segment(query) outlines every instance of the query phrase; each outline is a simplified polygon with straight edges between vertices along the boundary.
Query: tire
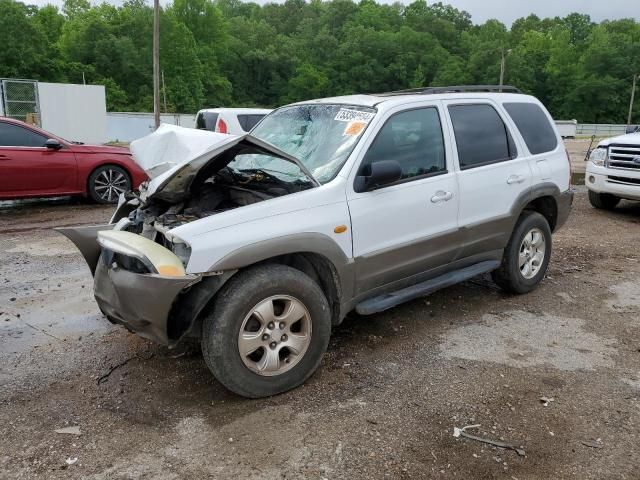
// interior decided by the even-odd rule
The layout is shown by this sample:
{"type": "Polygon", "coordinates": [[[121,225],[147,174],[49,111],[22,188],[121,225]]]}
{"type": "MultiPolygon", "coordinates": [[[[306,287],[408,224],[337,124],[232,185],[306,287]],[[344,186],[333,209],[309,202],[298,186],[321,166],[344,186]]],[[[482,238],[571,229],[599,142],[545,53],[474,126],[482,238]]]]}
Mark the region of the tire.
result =
{"type": "Polygon", "coordinates": [[[617,206],[621,199],[613,195],[604,193],[598,193],[588,189],[588,194],[589,200],[592,206],[598,209],[613,210],[617,206]]]}
{"type": "Polygon", "coordinates": [[[117,203],[120,194],[131,189],[131,179],[127,171],[120,167],[115,165],[103,165],[94,170],[91,174],[88,181],[88,192],[89,196],[94,202],[102,204],[108,204],[117,203]]]}
{"type": "Polygon", "coordinates": [[[331,332],[331,316],[328,301],[317,283],[300,271],[284,265],[272,264],[254,267],[238,273],[225,285],[204,313],[201,344],[205,363],[219,382],[236,394],[250,398],[259,398],[275,395],[297,387],[312,375],[318,367],[328,344],[331,332]],[[273,323],[271,330],[268,305],[272,305],[273,323]],[[286,315],[295,304],[297,314],[286,315]]]}
{"type": "Polygon", "coordinates": [[[536,212],[524,212],[518,220],[504,253],[500,267],[492,273],[492,278],[497,285],[507,292],[521,294],[529,292],[536,288],[545,276],[552,250],[552,239],[550,227],[545,217],[536,212]],[[527,247],[526,240],[530,244],[527,247]],[[539,246],[543,248],[542,253],[539,246]]]}

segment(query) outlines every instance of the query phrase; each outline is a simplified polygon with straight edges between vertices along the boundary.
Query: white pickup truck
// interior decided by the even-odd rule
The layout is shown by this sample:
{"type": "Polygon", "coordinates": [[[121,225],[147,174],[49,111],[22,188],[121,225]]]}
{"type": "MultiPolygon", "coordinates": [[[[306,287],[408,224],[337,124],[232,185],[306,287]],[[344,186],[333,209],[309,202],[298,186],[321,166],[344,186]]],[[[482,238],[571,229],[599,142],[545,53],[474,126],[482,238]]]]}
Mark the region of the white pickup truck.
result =
{"type": "Polygon", "coordinates": [[[82,251],[95,277],[94,292],[99,306],[108,319],[159,343],[173,345],[185,338],[199,337],[207,366],[224,386],[243,396],[264,398],[302,384],[319,366],[332,330],[352,309],[363,315],[379,312],[488,271],[499,286],[512,293],[528,293],[543,280],[551,255],[552,235],[567,219],[573,198],[567,152],[548,112],[539,101],[510,87],[474,86],[429,88],[374,95],[355,95],[307,101],[282,107],[267,115],[250,133],[239,136],[164,129],[131,145],[133,155],[153,179],[139,192],[125,195],[109,225],[62,230],[82,251]]]}
{"type": "Polygon", "coordinates": [[[586,170],[585,181],[589,196],[590,203],[596,208],[605,209],[614,209],[622,199],[635,200],[640,201],[640,131],[602,140],[590,154],[586,170]]]}

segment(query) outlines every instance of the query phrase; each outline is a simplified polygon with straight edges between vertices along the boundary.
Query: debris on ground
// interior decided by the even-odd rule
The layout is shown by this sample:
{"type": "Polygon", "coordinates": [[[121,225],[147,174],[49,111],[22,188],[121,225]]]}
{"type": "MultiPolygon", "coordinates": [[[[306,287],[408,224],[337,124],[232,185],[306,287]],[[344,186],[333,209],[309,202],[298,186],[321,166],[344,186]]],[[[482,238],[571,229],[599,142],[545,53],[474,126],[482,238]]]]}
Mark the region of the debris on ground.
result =
{"type": "Polygon", "coordinates": [[[126,365],[131,361],[137,359],[144,360],[148,360],[152,358],[155,354],[151,354],[151,355],[145,358],[141,357],[137,355],[129,358],[119,364],[113,366],[108,370],[106,374],[103,375],[97,379],[97,384],[99,385],[102,383],[106,382],[110,375],[116,370],[126,365]]]}
{"type": "Polygon", "coordinates": [[[592,448],[601,448],[604,446],[603,445],[600,438],[599,438],[594,441],[590,441],[582,440],[581,443],[583,445],[592,448]]]}
{"type": "Polygon", "coordinates": [[[66,463],[67,465],[71,465],[75,464],[78,460],[78,458],[76,457],[72,458],[70,457],[66,459],[66,463]]]}
{"type": "Polygon", "coordinates": [[[82,435],[81,434],[80,427],[78,426],[71,426],[62,428],[55,430],[55,433],[62,434],[82,435]]]}
{"type": "Polygon", "coordinates": [[[540,402],[542,402],[543,407],[545,407],[549,406],[550,403],[554,401],[554,398],[550,398],[545,396],[543,396],[539,398],[540,402]]]}
{"type": "Polygon", "coordinates": [[[469,434],[465,430],[473,428],[478,428],[482,425],[477,424],[475,425],[469,425],[462,428],[454,427],[454,431],[453,436],[457,438],[462,436],[469,439],[492,445],[497,447],[502,448],[513,450],[520,456],[525,456],[526,454],[524,449],[508,443],[477,436],[469,434]]]}

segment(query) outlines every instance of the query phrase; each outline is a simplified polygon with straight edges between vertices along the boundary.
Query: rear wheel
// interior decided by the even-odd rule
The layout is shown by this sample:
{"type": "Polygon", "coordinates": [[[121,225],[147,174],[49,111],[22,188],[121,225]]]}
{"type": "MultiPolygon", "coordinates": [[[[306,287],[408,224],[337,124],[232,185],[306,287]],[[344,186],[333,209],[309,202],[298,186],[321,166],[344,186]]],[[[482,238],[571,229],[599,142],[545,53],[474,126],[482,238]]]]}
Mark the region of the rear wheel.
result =
{"type": "Polygon", "coordinates": [[[203,356],[207,365],[219,382],[230,390],[245,397],[256,398],[274,395],[291,389],[303,383],[317,369],[328,344],[331,328],[330,310],[326,298],[317,283],[300,271],[284,265],[264,265],[241,272],[232,278],[218,294],[214,303],[205,314],[203,321],[202,342],[203,356]]]}
{"type": "Polygon", "coordinates": [[[127,172],[121,167],[114,165],[105,165],[96,169],[90,176],[88,182],[88,191],[89,195],[95,202],[104,204],[115,203],[118,201],[120,194],[125,192],[131,189],[131,181],[127,172]]]}
{"type": "Polygon", "coordinates": [[[513,293],[526,293],[536,288],[543,279],[547,269],[551,253],[552,243],[551,230],[545,217],[536,212],[524,212],[517,222],[511,237],[503,255],[501,266],[491,274],[494,282],[504,290],[513,293]]]}
{"type": "Polygon", "coordinates": [[[588,193],[589,200],[592,206],[599,209],[612,210],[617,206],[621,199],[613,195],[604,193],[600,193],[589,190],[588,193]]]}

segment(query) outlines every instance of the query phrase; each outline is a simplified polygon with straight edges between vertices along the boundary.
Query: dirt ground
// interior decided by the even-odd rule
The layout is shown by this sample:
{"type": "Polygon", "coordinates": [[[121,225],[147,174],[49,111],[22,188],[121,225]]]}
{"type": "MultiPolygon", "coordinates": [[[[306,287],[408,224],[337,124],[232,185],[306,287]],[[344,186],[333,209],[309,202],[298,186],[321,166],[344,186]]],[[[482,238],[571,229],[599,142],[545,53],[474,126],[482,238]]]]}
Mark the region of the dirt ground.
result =
{"type": "MultiPolygon", "coordinates": [[[[524,296],[505,295],[485,275],[378,315],[348,319],[335,330],[321,369],[303,387],[273,398],[248,401],[229,393],[211,377],[196,349],[166,350],[106,322],[92,298],[92,276],[70,241],[50,230],[53,226],[104,222],[113,210],[70,200],[30,202],[0,209],[0,478],[175,479],[402,479],[425,478],[503,479],[571,478],[586,479],[639,479],[640,469],[640,204],[625,202],[614,212],[597,211],[589,206],[584,187],[579,187],[568,224],[554,236],[554,250],[547,278],[536,291],[524,296]],[[453,437],[454,427],[479,424],[467,433],[520,446],[526,455],[469,439],[453,437]],[[57,429],[78,425],[80,435],[56,433],[57,429]],[[551,399],[546,407],[540,397],[551,399]]],[[[568,143],[579,166],[581,144],[568,143]]]]}

